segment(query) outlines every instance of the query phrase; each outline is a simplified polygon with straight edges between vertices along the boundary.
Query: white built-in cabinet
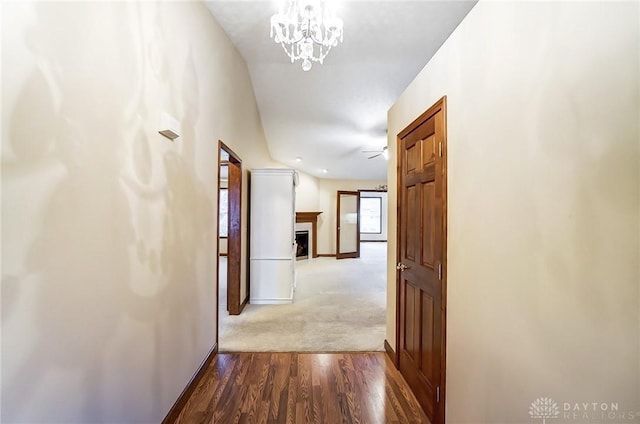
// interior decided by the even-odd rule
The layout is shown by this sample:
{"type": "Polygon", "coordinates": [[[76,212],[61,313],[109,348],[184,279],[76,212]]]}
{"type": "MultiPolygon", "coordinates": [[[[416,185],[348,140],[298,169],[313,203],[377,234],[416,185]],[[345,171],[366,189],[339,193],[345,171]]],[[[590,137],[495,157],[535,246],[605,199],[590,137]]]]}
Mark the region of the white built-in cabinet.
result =
{"type": "Polygon", "coordinates": [[[250,222],[250,304],[279,304],[292,303],[295,286],[295,187],[297,183],[297,173],[290,169],[255,169],[251,171],[250,222]]]}

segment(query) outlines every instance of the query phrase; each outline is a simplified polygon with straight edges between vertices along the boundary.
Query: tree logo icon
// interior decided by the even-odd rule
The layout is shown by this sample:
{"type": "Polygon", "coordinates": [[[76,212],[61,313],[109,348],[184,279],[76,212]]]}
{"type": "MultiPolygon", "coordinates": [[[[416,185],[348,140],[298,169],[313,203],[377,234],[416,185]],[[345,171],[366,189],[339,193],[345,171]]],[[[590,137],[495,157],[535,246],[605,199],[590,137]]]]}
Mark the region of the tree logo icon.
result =
{"type": "Polygon", "coordinates": [[[537,419],[542,419],[542,424],[546,424],[546,419],[553,419],[558,418],[560,412],[557,403],[553,399],[544,397],[540,397],[531,403],[529,410],[529,414],[532,418],[537,419]]]}

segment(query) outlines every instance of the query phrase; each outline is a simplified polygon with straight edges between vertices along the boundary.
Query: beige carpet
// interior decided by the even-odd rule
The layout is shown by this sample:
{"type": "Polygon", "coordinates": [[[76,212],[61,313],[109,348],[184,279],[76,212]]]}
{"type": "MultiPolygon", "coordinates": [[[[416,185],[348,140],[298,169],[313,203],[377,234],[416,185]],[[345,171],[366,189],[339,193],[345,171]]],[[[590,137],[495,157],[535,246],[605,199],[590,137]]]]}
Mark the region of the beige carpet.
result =
{"type": "Polygon", "coordinates": [[[386,243],[361,243],[361,258],[338,260],[334,258],[319,258],[297,262],[297,285],[292,305],[247,305],[241,316],[228,316],[225,309],[221,308],[219,346],[221,352],[240,351],[382,351],[384,342],[386,313],[386,243]]]}

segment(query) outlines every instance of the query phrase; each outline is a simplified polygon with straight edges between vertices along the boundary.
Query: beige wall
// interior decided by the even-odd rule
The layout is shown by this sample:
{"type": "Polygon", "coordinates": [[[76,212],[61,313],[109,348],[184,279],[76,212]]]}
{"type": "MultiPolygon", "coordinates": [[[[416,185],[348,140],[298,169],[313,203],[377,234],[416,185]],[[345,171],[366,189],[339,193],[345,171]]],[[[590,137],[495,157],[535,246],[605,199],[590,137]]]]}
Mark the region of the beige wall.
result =
{"type": "Polygon", "coordinates": [[[2,422],[160,422],[215,342],[215,255],[217,184],[217,141],[221,139],[243,158],[244,179],[243,222],[246,229],[246,170],[271,165],[246,65],[202,3],[136,3],[132,2],[2,3],[2,422]],[[170,112],[182,122],[182,136],[173,142],[157,134],[160,112],[170,112]]]}
{"type": "Polygon", "coordinates": [[[350,191],[356,191],[360,189],[374,189],[380,185],[386,184],[386,181],[380,180],[348,180],[326,179],[319,179],[318,210],[323,212],[318,219],[318,254],[336,254],[336,225],[337,203],[337,190],[350,191]]]}
{"type": "MultiPolygon", "coordinates": [[[[396,152],[395,135],[442,96],[448,95],[448,250],[447,411],[449,423],[530,423],[529,404],[541,395],[553,398],[563,411],[565,402],[617,402],[621,411],[640,412],[639,241],[639,116],[640,40],[638,3],[578,2],[479,2],[389,111],[389,152],[396,152]]],[[[388,341],[395,341],[395,212],[396,162],[394,154],[389,162],[389,231],[388,341]]],[[[556,423],[587,422],[583,418],[566,420],[563,415],[556,423]]]]}
{"type": "Polygon", "coordinates": [[[319,199],[319,179],[316,178],[310,175],[298,170],[299,183],[296,189],[296,195],[295,210],[298,212],[307,212],[318,211],[319,199]]]}

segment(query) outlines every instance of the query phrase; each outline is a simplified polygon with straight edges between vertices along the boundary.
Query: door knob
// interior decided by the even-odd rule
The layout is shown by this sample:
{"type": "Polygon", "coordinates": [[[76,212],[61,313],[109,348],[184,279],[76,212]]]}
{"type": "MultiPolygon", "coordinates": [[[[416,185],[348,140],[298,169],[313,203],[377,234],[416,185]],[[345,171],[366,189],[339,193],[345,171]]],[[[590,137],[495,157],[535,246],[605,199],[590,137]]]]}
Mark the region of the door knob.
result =
{"type": "Polygon", "coordinates": [[[397,270],[402,271],[411,268],[407,266],[400,262],[399,262],[396,267],[397,270]]]}

